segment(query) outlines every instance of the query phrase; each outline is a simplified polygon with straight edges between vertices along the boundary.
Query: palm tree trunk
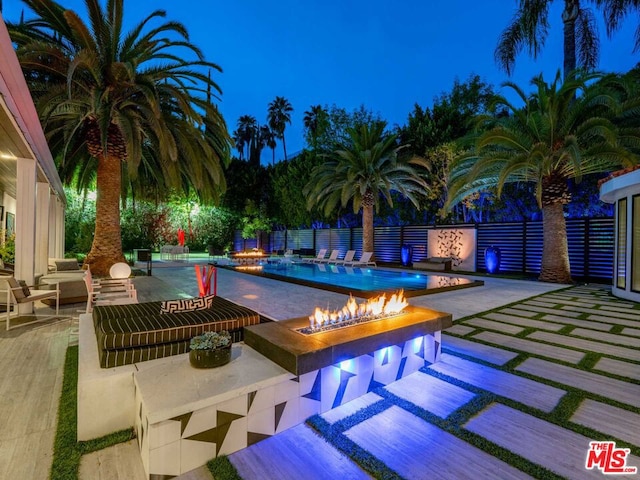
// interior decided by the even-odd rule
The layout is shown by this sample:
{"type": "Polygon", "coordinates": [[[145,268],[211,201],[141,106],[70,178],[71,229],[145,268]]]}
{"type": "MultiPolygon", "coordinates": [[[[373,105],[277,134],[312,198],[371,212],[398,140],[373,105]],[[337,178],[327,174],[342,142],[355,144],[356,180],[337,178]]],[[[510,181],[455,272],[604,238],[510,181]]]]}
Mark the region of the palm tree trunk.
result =
{"type": "Polygon", "coordinates": [[[96,214],[96,226],[91,250],[86,258],[85,263],[89,264],[93,275],[108,275],[110,267],[115,263],[125,261],[122,249],[120,220],[121,160],[116,157],[109,156],[105,159],[102,155],[98,160],[98,165],[96,181],[97,185],[96,214]]]}
{"type": "Polygon", "coordinates": [[[362,207],[363,211],[363,252],[374,252],[374,238],[373,215],[373,202],[368,202],[365,200],[362,207]]]}
{"type": "Polygon", "coordinates": [[[284,154],[284,160],[287,161],[286,143],[285,140],[284,131],[282,137],[282,138],[284,154]]]}
{"type": "Polygon", "coordinates": [[[577,17],[579,4],[578,0],[565,0],[565,7],[562,14],[564,38],[564,63],[563,68],[564,78],[567,78],[568,74],[576,69],[576,52],[575,29],[575,24],[577,17]]]}
{"type": "Polygon", "coordinates": [[[539,280],[542,281],[558,283],[572,283],[571,277],[566,230],[566,225],[562,203],[557,202],[543,206],[542,210],[543,216],[543,246],[541,270],[539,280]]]}

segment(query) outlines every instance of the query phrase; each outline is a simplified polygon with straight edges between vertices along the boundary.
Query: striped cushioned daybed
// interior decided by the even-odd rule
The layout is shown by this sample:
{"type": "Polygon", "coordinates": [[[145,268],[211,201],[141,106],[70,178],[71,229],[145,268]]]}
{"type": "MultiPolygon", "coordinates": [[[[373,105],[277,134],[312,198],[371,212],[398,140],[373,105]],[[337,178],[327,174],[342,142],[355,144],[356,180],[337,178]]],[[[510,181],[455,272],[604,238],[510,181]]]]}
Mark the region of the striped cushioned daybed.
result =
{"type": "Polygon", "coordinates": [[[93,311],[93,318],[96,334],[101,368],[109,368],[188,352],[190,339],[206,331],[217,331],[228,330],[232,335],[234,341],[241,341],[243,337],[243,327],[260,323],[260,317],[256,312],[219,297],[214,297],[211,308],[194,311],[175,313],[160,313],[161,302],[150,302],[137,304],[96,306],[93,311]]]}

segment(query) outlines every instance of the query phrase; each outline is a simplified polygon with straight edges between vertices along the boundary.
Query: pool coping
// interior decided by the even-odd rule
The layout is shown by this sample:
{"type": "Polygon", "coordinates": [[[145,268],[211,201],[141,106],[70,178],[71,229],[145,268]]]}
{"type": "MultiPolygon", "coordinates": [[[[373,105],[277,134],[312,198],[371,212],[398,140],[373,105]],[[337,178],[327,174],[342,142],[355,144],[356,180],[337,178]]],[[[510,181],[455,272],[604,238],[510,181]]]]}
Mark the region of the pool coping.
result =
{"type": "MultiPolygon", "coordinates": [[[[315,282],[268,273],[258,270],[244,270],[236,269],[234,265],[227,265],[217,264],[216,267],[222,268],[239,273],[257,276],[283,282],[309,287],[341,294],[350,295],[360,298],[374,298],[382,293],[397,292],[398,288],[381,289],[377,290],[369,291],[347,288],[319,282],[315,282]]],[[[484,285],[484,280],[469,279],[469,283],[461,285],[447,286],[416,290],[404,290],[404,297],[409,298],[433,294],[462,289],[475,287],[484,285]]],[[[434,272],[435,275],[444,277],[455,278],[459,278],[451,275],[439,275],[438,272],[434,272]]],[[[420,274],[431,275],[431,272],[422,272],[420,274]]],[[[458,277],[463,278],[468,279],[466,277],[458,277]]]]}

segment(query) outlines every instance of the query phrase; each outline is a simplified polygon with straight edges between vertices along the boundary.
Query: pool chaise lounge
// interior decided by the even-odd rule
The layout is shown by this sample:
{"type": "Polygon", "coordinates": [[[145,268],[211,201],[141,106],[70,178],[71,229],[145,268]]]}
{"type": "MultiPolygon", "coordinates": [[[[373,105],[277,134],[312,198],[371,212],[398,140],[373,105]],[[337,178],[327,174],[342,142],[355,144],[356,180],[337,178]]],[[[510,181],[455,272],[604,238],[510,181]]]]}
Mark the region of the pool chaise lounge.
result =
{"type": "Polygon", "coordinates": [[[359,260],[345,261],[342,266],[348,267],[347,266],[351,267],[372,266],[377,267],[377,263],[371,260],[372,256],[373,256],[373,252],[363,252],[359,260]]]}
{"type": "Polygon", "coordinates": [[[234,341],[242,341],[243,327],[260,323],[260,317],[258,313],[217,296],[213,300],[210,308],[194,311],[174,313],[160,313],[162,302],[150,302],[137,304],[96,306],[93,311],[93,323],[95,328],[100,364],[101,368],[110,368],[184,353],[188,352],[190,339],[206,331],[217,331],[228,330],[232,335],[234,341]]]}

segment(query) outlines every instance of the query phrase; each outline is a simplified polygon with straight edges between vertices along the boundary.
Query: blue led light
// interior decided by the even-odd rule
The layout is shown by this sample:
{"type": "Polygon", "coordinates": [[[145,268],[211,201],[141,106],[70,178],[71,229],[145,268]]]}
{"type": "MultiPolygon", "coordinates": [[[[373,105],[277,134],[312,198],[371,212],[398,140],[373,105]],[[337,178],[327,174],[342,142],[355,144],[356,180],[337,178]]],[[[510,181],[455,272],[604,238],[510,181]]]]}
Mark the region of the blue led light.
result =
{"type": "Polygon", "coordinates": [[[422,336],[415,338],[413,341],[413,352],[415,353],[419,352],[420,348],[422,344],[423,337],[422,336]]]}
{"type": "Polygon", "coordinates": [[[354,360],[352,359],[348,359],[350,360],[347,360],[340,362],[340,369],[343,370],[347,371],[352,372],[354,364],[354,360]]]}

